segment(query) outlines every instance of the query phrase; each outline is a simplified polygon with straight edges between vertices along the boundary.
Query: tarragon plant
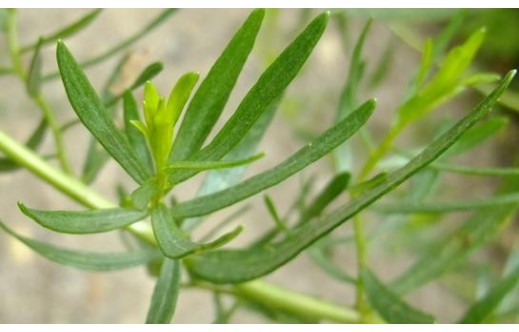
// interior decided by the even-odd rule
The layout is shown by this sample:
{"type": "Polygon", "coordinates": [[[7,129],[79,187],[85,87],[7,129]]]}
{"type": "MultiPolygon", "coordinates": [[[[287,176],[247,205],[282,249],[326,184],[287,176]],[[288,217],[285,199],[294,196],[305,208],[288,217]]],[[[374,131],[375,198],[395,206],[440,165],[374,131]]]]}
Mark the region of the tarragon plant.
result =
{"type": "MultiPolygon", "coordinates": [[[[124,49],[173,14],[174,10],[165,10],[140,32],[105,53],[86,61],[78,62],[63,40],[85,27],[99,15],[99,10],[92,11],[75,23],[30,45],[20,46],[17,39],[16,10],[2,10],[2,24],[8,43],[11,65],[2,69],[2,75],[16,75],[25,83],[28,94],[42,111],[44,118],[26,144],[16,141],[4,131],[0,132],[1,169],[8,172],[22,167],[84,206],[80,211],[31,209],[32,202],[19,202],[19,210],[42,227],[64,234],[87,234],[116,231],[128,234],[135,243],[122,252],[105,252],[69,249],[24,236],[2,221],[0,226],[4,231],[47,259],[86,270],[109,271],[144,265],[156,280],[146,323],[170,323],[174,314],[178,294],[183,287],[199,287],[215,294],[218,323],[227,321],[239,305],[253,308],[273,319],[306,322],[329,321],[347,323],[376,322],[401,323],[435,323],[433,316],[405,302],[404,295],[460,266],[472,251],[490,241],[518,208],[518,168],[488,169],[454,166],[448,159],[474,147],[503,127],[507,119],[488,115],[515,75],[513,69],[501,78],[495,74],[471,72],[470,66],[484,39],[485,29],[477,30],[469,39],[446,51],[461,19],[458,14],[438,37],[425,42],[421,66],[412,80],[386,135],[378,142],[373,139],[366,125],[377,105],[374,99],[358,102],[358,89],[364,77],[363,46],[371,25],[368,21],[355,46],[350,45],[352,54],[349,74],[337,110],[337,121],[275,167],[242,179],[246,166],[264,156],[256,150],[288,88],[314,50],[330,20],[330,11],[316,16],[267,67],[222,127],[208,139],[222,113],[258,36],[266,11],[253,10],[206,75],[191,71],[179,77],[168,94],[162,94],[151,80],[162,70],[162,63],[151,63],[123,93],[115,95],[106,90],[99,94],[83,70],[124,49]],[[208,215],[239,203],[280,183],[327,155],[333,156],[335,174],[323,190],[309,200],[307,190],[302,190],[288,216],[281,216],[271,198],[265,194],[265,203],[273,218],[272,228],[247,246],[230,249],[225,245],[240,234],[242,225],[222,235],[218,228],[203,240],[194,240],[192,234],[208,215]],[[392,282],[381,281],[368,262],[366,251],[379,232],[402,232],[410,224],[411,216],[433,214],[437,219],[450,211],[477,210],[450,237],[435,243],[442,248],[420,253],[415,264],[392,282]],[[339,305],[262,282],[260,278],[280,268],[305,251],[330,277],[356,289],[356,300],[353,306],[339,305]],[[395,142],[402,132],[465,89],[483,84],[494,84],[491,92],[458,122],[438,130],[427,145],[411,151],[395,148],[395,142]],[[62,136],[64,130],[79,123],[75,120],[63,126],[58,123],[41,90],[41,85],[60,76],[70,104],[80,122],[93,135],[82,174],[77,178],[68,160],[62,136]],[[494,197],[475,201],[440,203],[427,202],[442,171],[502,177],[507,179],[494,197]],[[130,192],[121,191],[120,202],[111,202],[88,186],[108,159],[113,159],[135,182],[130,192]],[[330,259],[334,249],[352,242],[333,235],[336,229],[348,222],[352,222],[358,267],[355,275],[330,259]],[[171,198],[171,192],[181,183],[188,181],[201,172],[207,172],[196,198],[180,201],[171,198]],[[35,152],[48,127],[54,139],[59,168],[35,152]],[[40,50],[47,45],[56,45],[58,73],[42,74],[40,50]],[[368,157],[360,166],[350,162],[356,155],[354,147],[348,140],[360,131],[368,157]],[[364,226],[368,209],[382,219],[374,233],[367,233],[364,226]],[[220,300],[223,295],[236,299],[233,306],[225,308],[220,300]],[[143,102],[136,101],[133,91],[144,86],[143,102]],[[119,105],[123,107],[123,123],[120,127],[115,120],[119,105]],[[372,204],[393,192],[393,203],[372,204]],[[22,61],[23,54],[33,54],[28,67],[22,61]],[[349,197],[348,201],[329,207],[344,195],[349,197]],[[404,191],[395,189],[412,179],[404,191]]],[[[481,322],[517,315],[517,298],[511,298],[519,278],[519,268],[515,254],[499,279],[480,297],[472,300],[460,322],[481,322]]],[[[337,11],[331,16],[344,23],[348,13],[337,11]]]]}

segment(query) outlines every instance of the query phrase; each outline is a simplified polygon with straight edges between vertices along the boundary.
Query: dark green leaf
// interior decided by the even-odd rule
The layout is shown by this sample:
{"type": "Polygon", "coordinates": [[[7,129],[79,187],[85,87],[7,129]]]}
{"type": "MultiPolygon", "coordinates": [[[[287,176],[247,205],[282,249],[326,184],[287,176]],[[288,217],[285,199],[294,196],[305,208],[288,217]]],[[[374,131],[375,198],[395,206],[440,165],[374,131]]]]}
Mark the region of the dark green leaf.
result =
{"type": "MultiPolygon", "coordinates": [[[[341,93],[338,110],[337,111],[337,122],[343,119],[358,107],[358,90],[364,71],[365,64],[362,58],[362,53],[366,37],[369,31],[372,22],[370,19],[365,25],[355,45],[352,55],[346,82],[341,93]]],[[[333,154],[336,165],[336,170],[340,172],[351,171],[353,159],[351,147],[346,143],[337,148],[333,154]]]]}
{"type": "Polygon", "coordinates": [[[50,260],[60,264],[72,266],[81,269],[97,271],[110,271],[123,269],[137,266],[145,264],[158,257],[158,253],[154,250],[139,250],[120,253],[101,253],[85,251],[72,250],[36,240],[17,234],[0,221],[0,228],[19,240],[37,253],[50,260]]]}
{"type": "Polygon", "coordinates": [[[499,97],[508,86],[516,71],[510,71],[494,92],[482,101],[471,113],[461,120],[445,134],[432,142],[430,146],[403,167],[389,175],[385,182],[369,191],[314,223],[308,223],[303,226],[292,231],[291,236],[280,242],[268,244],[241,250],[217,250],[187,260],[191,273],[196,276],[217,283],[238,283],[257,278],[274,270],[293,258],[310,245],[348,220],[374,202],[379,198],[396,187],[437,158],[446,150],[456,142],[465,131],[490,112],[499,97]]]}
{"type": "Polygon", "coordinates": [[[504,117],[494,117],[486,121],[475,126],[465,133],[456,144],[445,153],[445,157],[449,157],[453,156],[458,155],[480,145],[487,139],[488,139],[507,126],[509,122],[508,118],[504,117]]]}
{"type": "Polygon", "coordinates": [[[178,259],[193,254],[198,254],[202,252],[220,247],[233,239],[241,232],[242,228],[241,226],[230,232],[221,236],[212,242],[206,243],[196,243],[189,240],[183,232],[177,227],[175,220],[171,215],[170,211],[163,205],[160,205],[152,210],[151,219],[154,233],[158,243],[165,256],[174,259],[178,259]]]}
{"type": "Polygon", "coordinates": [[[167,166],[166,170],[170,172],[181,170],[207,170],[225,168],[229,168],[241,166],[251,163],[260,159],[264,156],[264,153],[260,153],[253,156],[239,160],[233,160],[211,161],[192,161],[188,160],[184,161],[176,161],[172,162],[167,166]]]}
{"type": "Polygon", "coordinates": [[[485,318],[492,314],[509,292],[513,290],[519,282],[519,265],[510,274],[501,280],[482,298],[470,306],[470,307],[460,321],[460,323],[471,324],[475,324],[484,322],[485,318]]]}
{"type": "Polygon", "coordinates": [[[123,99],[123,109],[125,132],[129,142],[132,147],[137,159],[143,162],[143,163],[150,173],[152,173],[154,168],[152,159],[148,149],[148,145],[145,138],[139,130],[135,126],[131,124],[131,121],[140,120],[137,104],[131,92],[129,91],[125,91],[123,99]]]}
{"type": "Polygon", "coordinates": [[[363,270],[361,275],[366,287],[366,294],[372,306],[386,322],[394,324],[431,324],[435,322],[435,318],[430,315],[412,307],[408,304],[404,302],[395,294],[378,280],[376,276],[369,270],[363,270]]]}
{"type": "MultiPolygon", "coordinates": [[[[324,13],[316,18],[282,53],[267,69],[261,76],[258,81],[251,89],[239,105],[237,110],[209,144],[190,158],[194,160],[219,160],[229,152],[232,148],[236,146],[271,104],[275,100],[280,96],[295,77],[311,53],[324,31],[328,22],[329,13],[324,13]]],[[[178,183],[180,179],[192,176],[197,173],[191,172],[177,179],[171,178],[172,184],[178,183]]]]}
{"type": "Polygon", "coordinates": [[[513,194],[500,195],[485,199],[479,199],[470,201],[448,202],[417,203],[415,204],[407,202],[401,204],[397,203],[388,203],[378,204],[373,207],[374,210],[385,215],[394,214],[427,214],[446,213],[460,211],[472,210],[511,204],[515,203],[519,203],[519,193],[511,193],[513,194]]]}
{"type": "Polygon", "coordinates": [[[26,83],[26,88],[29,95],[34,96],[40,93],[41,84],[42,68],[41,47],[43,42],[40,38],[35,49],[33,55],[27,76],[26,83]]]}
{"type": "MultiPolygon", "coordinates": [[[[45,135],[46,131],[48,127],[47,122],[45,118],[43,118],[31,136],[30,136],[25,145],[32,150],[36,150],[41,144],[45,135]]],[[[18,164],[12,160],[8,158],[0,158],[0,172],[14,171],[20,168],[18,164]]]]}
{"type": "Polygon", "coordinates": [[[181,278],[179,261],[165,258],[162,264],[161,271],[155,286],[152,297],[146,320],[146,324],[169,324],[173,316],[176,306],[180,285],[181,278]]]}
{"type": "MultiPolygon", "coordinates": [[[[229,160],[234,160],[249,157],[255,152],[273,117],[278,106],[279,99],[276,99],[246,135],[223,159],[224,161],[229,160]]],[[[198,191],[197,196],[204,196],[227,188],[237,183],[245,172],[248,166],[241,166],[232,168],[215,170],[209,171],[198,191]]],[[[204,220],[199,217],[197,218],[191,218],[183,220],[182,228],[188,231],[193,229],[204,220]]]]}
{"type": "Polygon", "coordinates": [[[80,67],[64,44],[59,41],[57,49],[57,54],[58,64],[64,85],[70,102],[81,121],[103,146],[106,150],[128,173],[134,180],[141,184],[151,175],[137,158],[133,155],[133,150],[126,139],[117,129],[111,119],[107,114],[98,96],[80,67]]]}
{"type": "Polygon", "coordinates": [[[351,173],[340,173],[333,178],[325,187],[319,194],[311,204],[302,212],[301,218],[299,222],[301,224],[305,223],[315,217],[319,216],[329,204],[335,200],[347,187],[351,177],[351,173]]]}
{"type": "Polygon", "coordinates": [[[264,15],[264,10],[259,9],[252,12],[249,17],[227,46],[210,70],[207,76],[202,82],[190,103],[176,137],[169,161],[186,159],[193,153],[199,150],[221,114],[242,69],[251,51],[260,28],[264,15]]]}
{"type": "MultiPolygon", "coordinates": [[[[83,69],[87,68],[102,62],[116,54],[120,51],[126,48],[134,43],[143,37],[164,22],[168,18],[178,10],[176,9],[164,9],[158,16],[153,19],[145,26],[139,31],[125,40],[118,44],[117,44],[101,54],[90,59],[82,62],[80,64],[83,69]]],[[[59,72],[55,72],[47,75],[43,77],[43,81],[54,79],[59,77],[59,72]]]]}
{"type": "Polygon", "coordinates": [[[95,20],[102,10],[103,9],[95,9],[83,16],[78,20],[71,24],[64,27],[57,31],[46,36],[40,37],[40,41],[37,43],[29,45],[22,47],[21,52],[24,53],[31,50],[39,47],[38,45],[40,42],[42,46],[49,44],[54,43],[60,39],[63,39],[79,32],[83,29],[87,27],[91,22],[95,20]]]}
{"type": "Polygon", "coordinates": [[[22,203],[18,203],[20,210],[27,216],[35,221],[42,226],[61,233],[82,234],[106,232],[112,230],[124,227],[141,220],[147,216],[147,212],[130,210],[118,208],[80,211],[49,211],[32,209],[28,208],[22,203]]]}
{"type": "Polygon", "coordinates": [[[231,205],[279,183],[327,154],[340,144],[350,137],[366,122],[372,113],[375,106],[375,101],[371,100],[364,104],[357,110],[333,127],[329,129],[315,140],[306,145],[282,163],[271,169],[250,178],[235,186],[210,195],[204,196],[176,205],[172,211],[175,218],[183,218],[204,215],[231,205]]]}

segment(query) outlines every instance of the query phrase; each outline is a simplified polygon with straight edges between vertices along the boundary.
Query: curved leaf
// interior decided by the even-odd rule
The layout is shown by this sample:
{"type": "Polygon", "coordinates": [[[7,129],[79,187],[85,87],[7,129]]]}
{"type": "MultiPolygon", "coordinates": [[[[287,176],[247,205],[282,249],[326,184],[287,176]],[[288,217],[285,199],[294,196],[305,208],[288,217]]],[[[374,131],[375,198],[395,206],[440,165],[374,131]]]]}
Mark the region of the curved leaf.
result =
{"type": "Polygon", "coordinates": [[[246,21],[227,46],[210,70],[207,76],[201,83],[188,107],[184,118],[177,134],[169,161],[186,159],[194,152],[200,149],[222,112],[233,89],[253,46],[264,16],[264,10],[259,9],[252,12],[246,21]]]}
{"type": "Polygon", "coordinates": [[[316,139],[306,145],[286,160],[277,166],[269,170],[252,177],[239,184],[224,190],[205,196],[199,197],[189,201],[177,205],[172,209],[173,217],[180,219],[207,214],[233,204],[264,190],[279,183],[327,154],[340,144],[350,137],[366,122],[372,113],[375,106],[375,101],[371,100],[362,105],[359,109],[352,113],[343,120],[328,130],[316,139]]]}
{"type": "Polygon", "coordinates": [[[155,286],[152,297],[146,320],[146,324],[166,324],[170,323],[174,313],[180,287],[180,282],[181,278],[180,271],[180,265],[179,261],[165,258],[161,268],[160,274],[155,286]]]}
{"type": "Polygon", "coordinates": [[[87,129],[92,133],[105,149],[128,173],[134,180],[141,184],[152,175],[149,172],[134,155],[131,147],[126,139],[118,130],[107,113],[97,94],[91,85],[86,76],[69,51],[63,42],[58,42],[57,53],[58,64],[68,98],[74,110],[87,129]]]}
{"type": "Polygon", "coordinates": [[[119,208],[79,211],[46,211],[27,208],[23,203],[19,202],[18,205],[21,211],[27,216],[35,221],[42,226],[60,233],[78,234],[101,233],[124,227],[141,220],[149,214],[145,211],[138,211],[119,208]]]}
{"type": "Polygon", "coordinates": [[[86,251],[73,250],[57,246],[20,235],[16,233],[0,221],[0,228],[16,238],[33,250],[44,257],[50,260],[60,264],[72,266],[80,269],[96,271],[110,271],[128,268],[146,264],[160,256],[155,250],[139,250],[120,253],[101,253],[86,251]]]}
{"type": "MultiPolygon", "coordinates": [[[[273,102],[282,94],[298,73],[310,55],[323,33],[328,23],[329,13],[325,13],[320,15],[310,23],[306,29],[297,37],[263,73],[256,84],[251,88],[231,117],[208,145],[189,158],[193,160],[219,160],[229,152],[233,147],[237,145],[273,102]]],[[[171,184],[177,183],[196,174],[196,172],[188,172],[181,176],[171,177],[171,184]]]]}
{"type": "Polygon", "coordinates": [[[308,223],[301,227],[291,231],[291,236],[279,242],[240,250],[220,250],[207,253],[187,260],[191,273],[200,278],[216,283],[238,283],[257,278],[269,273],[293,258],[310,245],[342,224],[347,221],[388,192],[395,188],[417,172],[439,157],[442,153],[455,143],[465,131],[490,112],[493,105],[508,86],[516,71],[510,71],[493,93],[483,100],[471,113],[461,120],[447,132],[434,141],[422,152],[403,167],[389,175],[384,182],[347,204],[341,207],[315,223],[308,223]]]}
{"type": "Polygon", "coordinates": [[[242,228],[241,226],[211,242],[207,243],[195,243],[188,239],[183,232],[179,229],[171,215],[170,211],[162,204],[152,210],[151,219],[154,233],[158,243],[165,256],[174,259],[178,259],[193,254],[217,248],[225,244],[233,239],[241,232],[242,228]]]}

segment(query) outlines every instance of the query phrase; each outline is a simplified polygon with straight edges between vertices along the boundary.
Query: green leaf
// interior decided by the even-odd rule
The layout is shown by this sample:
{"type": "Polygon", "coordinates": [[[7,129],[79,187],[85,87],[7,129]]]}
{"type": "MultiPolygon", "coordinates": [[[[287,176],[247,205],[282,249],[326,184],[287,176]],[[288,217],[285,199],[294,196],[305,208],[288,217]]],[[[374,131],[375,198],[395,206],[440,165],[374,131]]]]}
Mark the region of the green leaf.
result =
{"type": "Polygon", "coordinates": [[[254,176],[233,187],[208,195],[196,198],[192,200],[176,205],[172,210],[173,216],[179,219],[207,214],[233,204],[264,190],[279,183],[327,154],[340,144],[350,137],[366,122],[372,113],[375,106],[375,101],[371,100],[364,104],[357,110],[313,141],[307,144],[294,154],[276,167],[254,176]]]}
{"type": "Polygon", "coordinates": [[[484,322],[485,318],[492,314],[502,301],[519,283],[519,265],[510,274],[501,280],[482,298],[473,304],[469,308],[460,321],[460,323],[469,324],[475,324],[484,322]]]}
{"type": "Polygon", "coordinates": [[[142,133],[132,123],[132,121],[140,121],[140,119],[137,104],[131,92],[129,91],[125,91],[123,99],[123,103],[124,127],[126,135],[135,155],[145,166],[151,174],[153,171],[153,163],[146,140],[142,133]]]}
{"type": "Polygon", "coordinates": [[[19,202],[18,205],[21,211],[27,216],[35,221],[39,224],[44,227],[60,233],[81,234],[98,233],[105,232],[124,227],[141,220],[147,216],[147,212],[143,211],[137,211],[119,208],[79,211],[50,211],[31,209],[25,206],[23,203],[19,202]]]}
{"type": "Polygon", "coordinates": [[[210,70],[193,97],[189,105],[175,140],[169,161],[187,159],[192,153],[199,150],[221,114],[242,69],[251,51],[260,28],[264,15],[264,10],[259,9],[252,12],[246,21],[234,36],[210,70]]]}
{"type": "MultiPolygon", "coordinates": [[[[245,136],[222,160],[235,160],[251,156],[256,150],[272,119],[278,106],[280,97],[269,106],[267,110],[254,125],[245,136]]],[[[204,180],[197,193],[197,196],[201,196],[208,195],[227,188],[237,183],[246,171],[247,165],[238,167],[214,170],[208,172],[204,180]]],[[[182,229],[188,231],[192,230],[203,221],[203,217],[184,219],[182,223],[182,229]]]]}
{"type": "Polygon", "coordinates": [[[192,161],[188,160],[184,161],[175,161],[169,164],[166,169],[167,171],[172,172],[178,170],[207,170],[225,168],[229,168],[241,166],[249,164],[262,158],[266,154],[260,153],[253,156],[239,160],[233,160],[211,161],[192,161]]]}
{"type": "Polygon", "coordinates": [[[455,145],[454,145],[445,153],[445,157],[449,157],[461,154],[469,150],[482,144],[486,140],[490,138],[503,129],[507,126],[509,122],[509,118],[502,116],[490,118],[486,121],[479,124],[475,126],[466,132],[455,145]]]}
{"type": "Polygon", "coordinates": [[[135,208],[142,210],[146,209],[152,198],[159,192],[159,188],[155,180],[151,180],[146,182],[135,190],[131,195],[131,200],[135,208]]]}
{"type": "MultiPolygon", "coordinates": [[[[362,57],[362,53],[366,37],[369,31],[372,22],[370,19],[365,25],[355,45],[352,56],[346,82],[341,93],[338,110],[337,111],[337,122],[343,119],[358,107],[358,90],[364,71],[365,63],[362,57]]],[[[351,147],[346,143],[336,149],[333,154],[336,170],[340,172],[351,171],[353,159],[351,147]]]]}
{"type": "Polygon", "coordinates": [[[152,297],[146,320],[146,324],[169,324],[173,316],[176,306],[180,285],[181,278],[179,261],[165,258],[161,268],[160,274],[155,286],[152,297]]]}
{"type": "Polygon", "coordinates": [[[385,215],[396,214],[429,214],[446,213],[479,209],[491,207],[497,207],[503,205],[507,205],[515,203],[519,203],[519,193],[513,193],[511,194],[494,196],[494,197],[483,199],[477,199],[470,201],[439,202],[419,203],[414,204],[409,202],[401,203],[383,203],[375,205],[372,209],[385,215]]]}
{"type": "MultiPolygon", "coordinates": [[[[178,10],[169,8],[164,10],[158,15],[145,25],[141,30],[119,43],[113,46],[109,49],[102,53],[90,59],[81,62],[80,64],[83,69],[93,66],[106,60],[118,53],[122,50],[128,47],[143,37],[156,28],[178,10]]],[[[59,72],[54,72],[43,77],[43,81],[51,80],[59,77],[59,72]]]]}
{"type": "Polygon", "coordinates": [[[132,91],[142,86],[148,81],[152,80],[156,76],[163,70],[163,64],[160,62],[155,62],[145,67],[133,83],[129,86],[125,92],[119,95],[114,96],[104,103],[106,107],[110,107],[116,104],[128,91],[132,91]]]}
{"type": "Polygon", "coordinates": [[[153,231],[161,249],[165,256],[174,259],[178,259],[193,254],[198,254],[205,251],[217,248],[225,244],[235,238],[242,230],[241,226],[230,232],[221,236],[215,240],[208,243],[197,243],[190,241],[178,227],[170,212],[165,206],[161,204],[152,210],[151,216],[153,231]]]}
{"type": "MultiPolygon", "coordinates": [[[[510,218],[519,207],[519,203],[511,203],[506,205],[492,206],[480,210],[477,214],[468,218],[460,229],[456,231],[444,241],[430,251],[421,256],[411,267],[395,280],[392,284],[394,290],[400,293],[406,293],[431,281],[436,279],[443,274],[456,267],[465,260],[475,250],[491,239],[500,230],[509,222],[510,218]]],[[[498,191],[500,195],[515,194],[519,193],[519,176],[506,178],[502,186],[498,191]]]]}
{"type": "Polygon", "coordinates": [[[102,253],[86,251],[73,250],[57,246],[20,235],[16,233],[0,221],[0,227],[9,234],[16,238],[33,250],[44,257],[50,260],[60,264],[72,266],[80,269],[96,271],[111,271],[134,267],[145,264],[157,258],[158,254],[156,250],[138,250],[121,253],[102,253]]]}
{"type": "Polygon", "coordinates": [[[430,315],[412,307],[408,304],[404,302],[395,294],[377,279],[377,277],[370,271],[366,269],[362,271],[361,276],[365,284],[367,296],[372,306],[385,321],[392,324],[431,324],[435,322],[435,318],[430,315]]]}
{"type": "Polygon", "coordinates": [[[147,171],[142,162],[135,157],[133,153],[133,149],[125,138],[118,130],[107,113],[98,96],[80,67],[62,41],[58,42],[57,53],[58,64],[68,98],[74,110],[82,122],[111,156],[121,165],[134,180],[140,184],[152,175],[147,171]]]}
{"type": "Polygon", "coordinates": [[[34,96],[40,93],[41,86],[42,68],[41,47],[43,42],[41,38],[40,38],[35,48],[31,62],[27,76],[26,83],[26,87],[28,95],[34,96]]]}
{"type": "Polygon", "coordinates": [[[199,78],[199,73],[195,72],[188,72],[179,78],[179,79],[168,96],[166,108],[168,109],[168,114],[172,116],[173,120],[172,121],[175,125],[182,111],[189,98],[199,78]]]}
{"type": "MultiPolygon", "coordinates": [[[[236,111],[214,138],[208,145],[190,158],[194,160],[219,160],[229,152],[232,148],[236,146],[271,104],[275,100],[280,96],[297,74],[310,55],[324,31],[328,22],[329,14],[325,13],[320,15],[315,19],[308,26],[282,53],[267,69],[247,94],[238,107],[236,111]]],[[[171,184],[178,183],[180,179],[171,178],[171,184]]],[[[192,172],[186,174],[182,179],[197,174],[192,172]]]]}
{"type": "Polygon", "coordinates": [[[59,40],[73,35],[79,32],[88,26],[92,22],[96,19],[99,14],[101,13],[102,9],[95,9],[83,16],[78,20],[69,25],[59,29],[59,30],[46,36],[41,37],[38,43],[33,44],[22,47],[21,52],[24,53],[26,52],[48,44],[52,44],[59,40]]]}
{"type": "Polygon", "coordinates": [[[414,121],[424,116],[436,106],[444,102],[458,92],[465,86],[462,85],[463,75],[471,63],[485,36],[485,30],[481,29],[476,32],[462,45],[455,47],[449,52],[440,66],[438,71],[426,85],[417,91],[399,108],[397,121],[394,127],[399,130],[414,121]]]}
{"type": "MultiPolygon", "coordinates": [[[[45,136],[48,127],[46,119],[43,117],[38,126],[29,138],[25,144],[29,149],[36,150],[40,146],[45,136]]],[[[17,163],[9,158],[0,158],[0,172],[4,172],[13,171],[18,169],[21,167],[17,163]]]]}
{"type": "Polygon", "coordinates": [[[269,273],[293,258],[303,250],[322,237],[329,233],[377,200],[379,198],[399,185],[440,156],[446,150],[456,142],[465,131],[490,112],[499,97],[508,86],[516,71],[511,71],[505,77],[496,90],[481,102],[471,113],[461,120],[447,132],[432,142],[430,146],[403,167],[389,175],[384,183],[372,189],[345,205],[332,212],[318,222],[308,223],[303,226],[292,231],[291,236],[280,242],[238,250],[217,250],[186,260],[192,274],[200,278],[216,283],[238,283],[257,278],[269,273]]]}
{"type": "Polygon", "coordinates": [[[340,173],[331,180],[319,194],[311,204],[303,211],[300,219],[299,224],[302,224],[320,215],[329,204],[335,200],[338,196],[344,192],[350,181],[351,177],[351,173],[340,173]]]}

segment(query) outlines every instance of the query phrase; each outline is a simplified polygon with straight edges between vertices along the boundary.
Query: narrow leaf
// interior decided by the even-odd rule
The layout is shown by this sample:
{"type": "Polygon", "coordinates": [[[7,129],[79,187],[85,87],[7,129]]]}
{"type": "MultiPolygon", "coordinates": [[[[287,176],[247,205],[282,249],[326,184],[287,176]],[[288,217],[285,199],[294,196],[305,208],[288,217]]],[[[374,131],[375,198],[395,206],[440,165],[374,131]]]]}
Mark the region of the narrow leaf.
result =
{"type": "Polygon", "coordinates": [[[242,228],[241,226],[209,243],[196,243],[189,240],[176,224],[169,211],[164,205],[160,205],[152,210],[151,219],[154,233],[158,243],[165,256],[174,259],[178,259],[193,254],[198,254],[202,252],[220,247],[233,239],[241,232],[242,228]]]}
{"type": "Polygon", "coordinates": [[[16,233],[0,221],[0,227],[9,234],[16,238],[33,250],[44,257],[50,260],[60,264],[72,266],[80,269],[96,271],[111,271],[134,267],[145,264],[157,258],[158,254],[156,250],[139,250],[120,253],[101,253],[86,251],[73,250],[57,246],[20,235],[16,233]]]}
{"type": "Polygon", "coordinates": [[[131,92],[129,91],[125,91],[123,99],[123,110],[125,130],[126,135],[136,157],[141,161],[151,174],[153,171],[153,162],[148,147],[145,136],[143,134],[133,123],[140,120],[137,104],[131,92]]]}
{"type": "Polygon", "coordinates": [[[167,105],[168,112],[173,118],[173,123],[176,123],[180,116],[181,112],[188,100],[199,78],[199,73],[193,72],[188,72],[179,78],[169,95],[167,105]]]}
{"type": "Polygon", "coordinates": [[[475,324],[482,323],[488,316],[492,314],[506,296],[510,292],[519,284],[519,265],[510,274],[498,282],[483,298],[471,305],[460,321],[460,323],[469,324],[475,324]]]}
{"type": "MultiPolygon", "coordinates": [[[[93,66],[106,60],[118,53],[122,50],[128,47],[143,37],[156,28],[178,10],[170,8],[164,10],[158,15],[145,25],[141,30],[119,43],[113,46],[109,49],[102,53],[92,58],[82,62],[80,64],[83,69],[93,66]]],[[[59,72],[54,72],[43,77],[43,81],[51,80],[59,77],[59,72]]]]}
{"type": "Polygon", "coordinates": [[[260,159],[264,156],[264,153],[260,153],[253,156],[243,159],[239,160],[209,161],[188,161],[190,160],[182,161],[176,161],[169,164],[166,169],[167,171],[172,172],[178,170],[207,170],[225,168],[229,168],[246,165],[251,163],[260,159]]]}
{"type": "Polygon", "coordinates": [[[347,187],[351,177],[351,173],[340,173],[333,178],[325,187],[319,194],[315,199],[303,212],[301,218],[299,222],[301,224],[305,223],[315,217],[319,216],[329,204],[335,200],[347,187]]]}
{"type": "Polygon", "coordinates": [[[505,195],[500,195],[484,199],[478,199],[470,201],[448,202],[417,203],[415,204],[407,202],[401,204],[397,203],[384,203],[375,205],[372,209],[385,215],[394,214],[429,214],[446,213],[479,209],[519,203],[519,193],[512,193],[505,195]]]}
{"type": "Polygon", "coordinates": [[[191,273],[200,278],[216,283],[238,283],[257,278],[269,273],[293,258],[306,248],[319,239],[332,231],[374,202],[379,198],[399,185],[440,156],[447,149],[454,144],[465,131],[490,112],[499,97],[508,86],[516,71],[512,71],[507,74],[498,87],[469,114],[443,135],[432,142],[430,146],[403,167],[389,175],[385,182],[324,217],[319,222],[309,223],[292,231],[292,236],[287,238],[280,242],[239,250],[217,250],[187,260],[191,273]]]}
{"type": "Polygon", "coordinates": [[[27,76],[26,83],[26,88],[29,95],[34,96],[39,94],[41,86],[42,68],[41,47],[43,42],[40,38],[35,49],[33,55],[27,76]]]}
{"type": "Polygon", "coordinates": [[[260,28],[264,15],[264,10],[260,9],[252,12],[247,20],[234,36],[210,70],[193,97],[177,134],[169,161],[187,159],[192,153],[199,150],[221,114],[242,69],[251,51],[260,28]]]}
{"type": "Polygon", "coordinates": [[[445,153],[445,157],[449,157],[461,154],[469,150],[482,144],[486,140],[490,138],[503,129],[508,125],[509,121],[507,117],[500,116],[491,118],[486,121],[479,124],[475,126],[466,132],[455,145],[454,145],[445,153]]]}
{"type": "Polygon", "coordinates": [[[79,234],[100,233],[124,227],[141,220],[147,216],[147,212],[143,211],[137,211],[119,208],[79,211],[50,211],[31,209],[20,202],[18,205],[21,211],[27,216],[35,221],[42,226],[51,230],[62,233],[79,234]]]}
{"type": "Polygon", "coordinates": [[[375,106],[375,101],[371,100],[364,104],[356,111],[351,114],[333,127],[329,129],[315,140],[306,145],[286,160],[277,166],[271,169],[252,177],[233,187],[205,196],[200,197],[177,205],[173,208],[172,212],[175,218],[183,218],[204,215],[231,205],[279,183],[327,154],[340,144],[350,137],[366,122],[372,113],[375,106]]]}
{"type": "Polygon", "coordinates": [[[180,285],[181,278],[179,261],[165,258],[162,264],[161,271],[155,286],[152,297],[146,320],[146,324],[169,324],[173,316],[176,306],[180,285]]]}
{"type": "MultiPolygon", "coordinates": [[[[197,160],[219,160],[238,144],[274,100],[280,96],[297,74],[310,55],[325,29],[328,22],[329,14],[325,13],[317,17],[282,53],[266,70],[241,102],[236,111],[211,142],[199,152],[194,154],[190,159],[197,160]]],[[[192,176],[197,173],[187,173],[183,178],[192,176]]],[[[178,179],[172,179],[172,183],[178,183],[178,179]]]]}
{"type": "Polygon", "coordinates": [[[379,313],[381,317],[389,323],[396,324],[431,324],[435,322],[435,318],[430,315],[412,307],[408,304],[404,302],[395,294],[378,280],[376,276],[369,270],[365,270],[360,274],[366,286],[366,293],[369,300],[374,309],[379,313]]]}
{"type": "Polygon", "coordinates": [[[99,14],[101,13],[102,9],[95,9],[83,16],[78,20],[69,25],[66,26],[57,31],[46,36],[40,37],[40,41],[37,43],[29,45],[22,47],[21,52],[24,53],[31,50],[40,47],[37,45],[43,46],[48,44],[52,44],[59,40],[73,35],[79,32],[88,26],[92,22],[96,19],[99,14]]]}
{"type": "MultiPolygon", "coordinates": [[[[270,105],[266,111],[246,135],[222,160],[235,160],[245,158],[250,156],[256,151],[259,144],[267,129],[271,122],[279,103],[280,97],[270,105]]],[[[235,184],[241,179],[247,168],[247,165],[238,167],[214,170],[208,172],[204,180],[197,193],[197,196],[204,196],[227,188],[235,184]]],[[[188,231],[192,230],[203,221],[203,217],[184,219],[182,223],[182,229],[188,231]]]]}
{"type": "Polygon", "coordinates": [[[79,118],[86,127],[92,133],[105,149],[128,173],[136,182],[143,183],[151,175],[137,158],[134,156],[132,148],[124,137],[115,126],[111,119],[107,114],[98,96],[80,67],[62,41],[58,42],[57,57],[61,75],[69,100],[79,118]]]}

